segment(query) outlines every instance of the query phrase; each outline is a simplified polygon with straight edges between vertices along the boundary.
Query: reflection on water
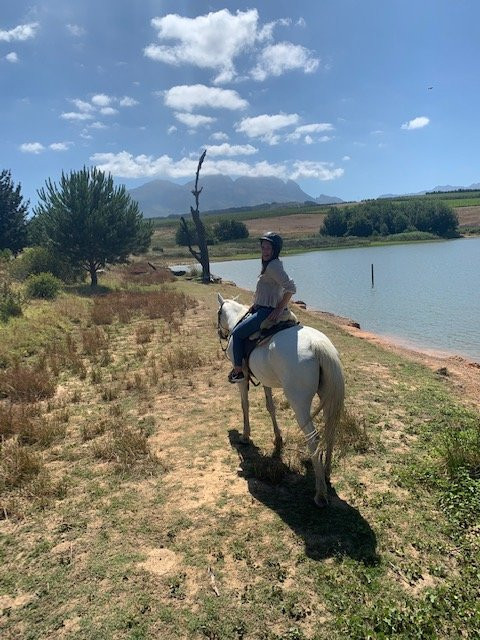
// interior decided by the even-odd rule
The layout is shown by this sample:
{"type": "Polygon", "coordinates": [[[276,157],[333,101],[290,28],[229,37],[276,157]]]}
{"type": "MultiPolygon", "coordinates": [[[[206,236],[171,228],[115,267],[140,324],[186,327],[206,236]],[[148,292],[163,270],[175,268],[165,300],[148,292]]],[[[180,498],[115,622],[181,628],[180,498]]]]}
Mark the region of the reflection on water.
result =
{"type": "MultiPolygon", "coordinates": [[[[442,242],[321,251],[283,258],[285,268],[297,284],[297,298],[305,301],[309,307],[348,317],[360,323],[361,328],[415,347],[459,354],[480,362],[480,237],[442,242]],[[374,275],[374,285],[372,288],[372,264],[374,275]]],[[[211,269],[214,274],[226,280],[231,280],[241,287],[253,290],[259,273],[259,259],[246,261],[213,263],[211,269]]]]}

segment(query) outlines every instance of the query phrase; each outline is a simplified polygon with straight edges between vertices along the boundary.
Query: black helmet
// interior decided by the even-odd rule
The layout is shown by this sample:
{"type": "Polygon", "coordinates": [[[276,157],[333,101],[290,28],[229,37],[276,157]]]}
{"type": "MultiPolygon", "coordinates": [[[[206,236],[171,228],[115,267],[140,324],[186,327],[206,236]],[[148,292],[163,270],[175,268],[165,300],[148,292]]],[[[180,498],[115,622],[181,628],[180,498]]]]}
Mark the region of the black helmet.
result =
{"type": "Polygon", "coordinates": [[[260,238],[260,242],[265,241],[269,242],[273,245],[273,250],[272,259],[278,258],[278,257],[283,246],[283,240],[281,236],[274,232],[271,231],[267,232],[260,238]]]}

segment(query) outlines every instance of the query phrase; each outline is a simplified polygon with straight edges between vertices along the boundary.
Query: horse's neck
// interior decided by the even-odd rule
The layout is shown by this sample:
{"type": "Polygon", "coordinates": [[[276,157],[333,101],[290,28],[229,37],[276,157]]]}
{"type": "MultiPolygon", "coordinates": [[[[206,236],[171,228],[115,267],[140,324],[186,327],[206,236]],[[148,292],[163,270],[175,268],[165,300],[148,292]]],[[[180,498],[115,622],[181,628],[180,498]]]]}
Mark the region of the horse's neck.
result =
{"type": "Polygon", "coordinates": [[[227,323],[230,330],[235,326],[242,316],[246,314],[248,307],[232,300],[232,304],[226,309],[227,313],[227,323]]]}

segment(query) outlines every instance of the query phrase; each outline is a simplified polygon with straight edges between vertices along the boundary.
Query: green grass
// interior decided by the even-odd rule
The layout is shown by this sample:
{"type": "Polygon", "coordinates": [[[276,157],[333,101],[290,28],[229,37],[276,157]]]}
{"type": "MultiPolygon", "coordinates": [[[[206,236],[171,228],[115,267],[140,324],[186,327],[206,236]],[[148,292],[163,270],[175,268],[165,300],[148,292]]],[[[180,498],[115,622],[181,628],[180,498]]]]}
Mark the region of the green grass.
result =
{"type": "MultiPolygon", "coordinates": [[[[333,472],[332,505],[323,511],[313,508],[314,479],[293,414],[277,392],[278,419],[287,441],[280,460],[274,456],[271,427],[261,390],[251,390],[252,446],[238,444],[241,416],[237,391],[225,382],[228,367],[215,335],[216,290],[181,279],[173,288],[174,322],[168,324],[139,311],[122,323],[116,311],[105,326],[92,322],[93,300],[72,296],[42,305],[51,325],[62,329],[49,334],[40,314],[25,310],[24,330],[15,336],[6,325],[4,335],[22,364],[41,360],[50,341],[63,336],[65,349],[48,350],[50,363],[55,351],[59,385],[55,397],[35,403],[29,410],[0,413],[6,439],[0,459],[3,482],[0,548],[0,636],[7,638],[51,638],[232,639],[292,640],[296,639],[475,638],[480,632],[479,604],[480,552],[478,537],[480,482],[478,475],[480,417],[452,388],[448,379],[412,361],[343,332],[341,328],[300,310],[301,319],[325,331],[342,353],[347,383],[347,415],[342,423],[333,472]],[[25,467],[4,465],[13,459],[15,434],[42,420],[60,429],[52,439],[27,438],[15,445],[23,450],[25,467]],[[81,333],[101,328],[104,341],[100,347],[84,350],[81,333]],[[69,366],[73,352],[81,360],[85,375],[69,366]],[[22,352],[27,332],[37,334],[39,339],[30,338],[28,353],[22,352]],[[151,340],[137,342],[152,326],[151,340]],[[197,302],[183,306],[184,295],[197,302]],[[100,357],[107,348],[110,358],[100,357]]],[[[229,297],[239,290],[222,284],[222,294],[229,297]]]]}

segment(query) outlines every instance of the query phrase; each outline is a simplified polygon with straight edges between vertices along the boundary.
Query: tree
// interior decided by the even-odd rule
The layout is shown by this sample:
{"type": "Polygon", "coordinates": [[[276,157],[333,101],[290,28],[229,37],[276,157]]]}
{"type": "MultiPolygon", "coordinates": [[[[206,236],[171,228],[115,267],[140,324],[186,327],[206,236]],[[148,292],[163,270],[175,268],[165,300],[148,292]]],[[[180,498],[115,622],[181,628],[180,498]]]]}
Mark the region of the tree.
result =
{"type": "Polygon", "coordinates": [[[132,200],[126,191],[125,186],[115,187],[112,177],[95,168],[84,168],[80,171],[62,174],[59,187],[49,179],[46,183],[46,189],[38,190],[39,202],[34,212],[41,231],[39,235],[45,238],[48,246],[60,255],[65,257],[72,265],[80,265],[90,274],[92,287],[97,285],[97,271],[106,265],[127,262],[129,255],[141,253],[148,249],[153,231],[152,222],[144,220],[136,202],[132,200]]]}
{"type": "MultiPolygon", "coordinates": [[[[193,245],[198,245],[198,238],[196,228],[193,221],[187,221],[187,230],[186,232],[185,227],[180,221],[175,236],[176,244],[180,246],[188,246],[190,242],[193,245]]],[[[214,245],[216,240],[213,228],[208,225],[204,225],[207,245],[214,245]]]]}
{"type": "Polygon", "coordinates": [[[229,220],[223,220],[214,225],[213,231],[216,238],[221,242],[245,238],[249,236],[248,228],[243,222],[231,219],[229,220]]]}
{"type": "Polygon", "coordinates": [[[0,174],[0,250],[9,249],[16,255],[27,243],[27,225],[26,218],[29,202],[23,202],[20,183],[15,187],[9,170],[3,170],[0,174]]]}
{"type": "Polygon", "coordinates": [[[203,187],[198,190],[198,184],[199,176],[202,164],[206,155],[206,149],[200,157],[197,168],[196,175],[195,186],[191,193],[195,196],[196,209],[190,207],[192,219],[195,225],[198,240],[194,243],[191,237],[187,223],[182,215],[181,219],[181,223],[186,236],[189,250],[192,255],[202,266],[202,283],[210,283],[211,279],[209,257],[205,227],[200,217],[199,208],[199,197],[203,187]],[[199,251],[196,251],[191,245],[198,244],[199,251]]]}

